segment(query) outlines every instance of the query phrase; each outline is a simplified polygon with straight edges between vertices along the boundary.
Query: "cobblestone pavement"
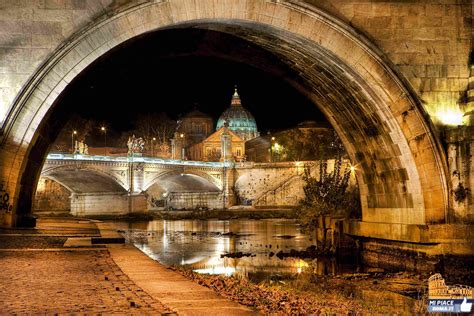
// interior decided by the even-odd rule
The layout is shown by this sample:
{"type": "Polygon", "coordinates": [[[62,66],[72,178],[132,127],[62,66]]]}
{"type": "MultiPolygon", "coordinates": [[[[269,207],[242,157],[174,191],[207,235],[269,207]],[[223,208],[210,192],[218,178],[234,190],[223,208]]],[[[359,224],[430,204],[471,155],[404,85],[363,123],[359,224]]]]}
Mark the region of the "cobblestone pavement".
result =
{"type": "Polygon", "coordinates": [[[96,314],[100,313],[109,314],[113,313],[130,314],[148,314],[159,315],[166,311],[165,307],[140,289],[122,272],[114,262],[107,251],[79,251],[50,251],[46,252],[30,251],[11,252],[7,251],[0,252],[0,298],[1,314],[59,314],[82,313],[96,314]]]}
{"type": "Polygon", "coordinates": [[[167,312],[167,308],[161,303],[146,293],[127,277],[115,263],[107,249],[66,249],[62,247],[67,236],[40,236],[44,234],[65,234],[70,237],[85,234],[95,235],[99,232],[92,223],[74,221],[52,222],[44,221],[39,223],[40,229],[35,231],[23,230],[5,230],[0,233],[0,315],[17,314],[94,314],[159,315],[167,312]]]}
{"type": "Polygon", "coordinates": [[[26,237],[18,236],[4,236],[0,235],[0,249],[13,249],[24,248],[37,249],[56,248],[60,247],[61,248],[67,239],[66,237],[42,236],[30,236],[26,237]]]}

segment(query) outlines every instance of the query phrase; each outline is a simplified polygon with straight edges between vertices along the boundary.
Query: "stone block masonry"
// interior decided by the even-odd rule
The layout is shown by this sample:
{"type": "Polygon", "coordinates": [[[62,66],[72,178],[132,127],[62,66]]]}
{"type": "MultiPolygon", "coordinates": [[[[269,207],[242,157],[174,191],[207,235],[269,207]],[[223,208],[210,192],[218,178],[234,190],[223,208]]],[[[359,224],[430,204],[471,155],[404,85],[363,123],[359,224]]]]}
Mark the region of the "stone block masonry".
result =
{"type": "Polygon", "coordinates": [[[78,194],[74,193],[71,197],[71,214],[75,216],[81,216],[86,217],[92,215],[124,215],[134,213],[142,213],[147,211],[147,201],[146,196],[142,194],[129,196],[129,195],[121,193],[98,193],[78,194]]]}
{"type": "Polygon", "coordinates": [[[40,178],[38,184],[33,207],[34,212],[35,211],[70,212],[71,208],[71,203],[70,199],[71,193],[64,187],[57,182],[53,180],[45,178],[40,178]]]}

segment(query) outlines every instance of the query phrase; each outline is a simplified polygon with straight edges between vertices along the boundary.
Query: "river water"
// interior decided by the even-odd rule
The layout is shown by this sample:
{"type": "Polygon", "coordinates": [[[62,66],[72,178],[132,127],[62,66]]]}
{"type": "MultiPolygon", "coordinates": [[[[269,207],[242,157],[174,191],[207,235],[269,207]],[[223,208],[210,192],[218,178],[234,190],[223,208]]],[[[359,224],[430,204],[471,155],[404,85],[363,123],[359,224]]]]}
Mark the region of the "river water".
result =
{"type": "MultiPolygon", "coordinates": [[[[126,238],[127,242],[132,243],[150,257],[165,265],[179,265],[187,267],[198,273],[215,274],[243,277],[255,282],[268,281],[278,281],[297,277],[302,272],[310,272],[320,275],[332,275],[346,273],[362,272],[362,268],[354,263],[355,258],[348,263],[339,262],[333,258],[314,259],[278,258],[275,254],[281,251],[288,252],[292,249],[299,250],[304,250],[312,244],[307,235],[301,233],[295,220],[279,219],[268,219],[266,220],[158,220],[139,222],[127,222],[119,221],[114,223],[126,238]],[[239,258],[222,257],[222,255],[238,252],[252,255],[239,258]]],[[[408,314],[412,313],[415,300],[411,298],[389,291],[358,289],[356,285],[352,290],[353,295],[378,306],[399,312],[408,314]]]]}
{"type": "Polygon", "coordinates": [[[128,243],[132,243],[152,258],[166,265],[179,265],[188,267],[198,273],[233,275],[244,277],[257,281],[275,278],[285,278],[294,276],[308,269],[318,274],[332,274],[353,272],[358,268],[352,264],[343,264],[330,259],[305,260],[294,258],[278,258],[275,254],[281,250],[288,253],[291,249],[303,250],[312,245],[308,236],[300,232],[297,224],[294,220],[278,219],[266,220],[156,220],[145,222],[115,222],[118,228],[123,231],[128,243]],[[222,257],[226,254],[233,254],[240,252],[247,256],[239,258],[222,257]]]}

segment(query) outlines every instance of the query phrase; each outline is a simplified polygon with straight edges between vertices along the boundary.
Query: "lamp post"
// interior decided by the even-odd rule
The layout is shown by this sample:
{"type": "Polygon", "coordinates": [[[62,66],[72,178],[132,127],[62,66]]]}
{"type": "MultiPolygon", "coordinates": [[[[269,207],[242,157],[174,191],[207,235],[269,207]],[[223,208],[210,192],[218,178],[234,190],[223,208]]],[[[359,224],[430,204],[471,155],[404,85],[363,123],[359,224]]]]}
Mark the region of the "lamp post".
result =
{"type": "Polygon", "coordinates": [[[279,161],[280,161],[280,151],[281,147],[276,141],[274,144],[274,149],[276,156],[277,159],[274,160],[279,161]]]}
{"type": "Polygon", "coordinates": [[[75,130],[73,130],[71,136],[71,151],[73,155],[75,153],[74,148],[74,135],[78,134],[77,133],[77,131],[75,130]]]}
{"type": "Polygon", "coordinates": [[[180,134],[182,150],[181,156],[181,160],[185,160],[185,138],[184,140],[185,135],[182,133],[180,134]]]}
{"type": "Polygon", "coordinates": [[[223,185],[222,183],[223,189],[223,210],[227,209],[226,208],[226,187],[227,183],[226,178],[226,147],[227,147],[225,143],[222,149],[223,153],[223,185]]]}
{"type": "Polygon", "coordinates": [[[105,145],[104,152],[106,156],[108,154],[107,149],[107,140],[106,135],[107,131],[105,126],[102,126],[101,129],[102,132],[104,132],[104,147],[105,145]]]}
{"type": "Polygon", "coordinates": [[[156,141],[156,137],[153,137],[152,140],[152,157],[154,157],[154,142],[156,141]]]}
{"type": "Polygon", "coordinates": [[[270,162],[273,162],[273,144],[275,140],[275,137],[271,137],[270,148],[270,162]]]}

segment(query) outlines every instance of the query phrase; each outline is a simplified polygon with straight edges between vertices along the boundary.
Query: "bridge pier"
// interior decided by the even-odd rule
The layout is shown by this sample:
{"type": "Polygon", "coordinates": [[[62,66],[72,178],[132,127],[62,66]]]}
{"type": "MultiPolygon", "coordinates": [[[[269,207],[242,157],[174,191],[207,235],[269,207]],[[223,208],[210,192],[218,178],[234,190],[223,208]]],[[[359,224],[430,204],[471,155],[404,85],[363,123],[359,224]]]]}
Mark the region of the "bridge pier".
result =
{"type": "Polygon", "coordinates": [[[145,194],[135,194],[131,195],[122,193],[110,192],[102,192],[98,193],[86,193],[88,194],[74,193],[71,196],[71,214],[75,216],[116,215],[126,215],[134,213],[140,213],[147,212],[147,199],[145,194]]]}

